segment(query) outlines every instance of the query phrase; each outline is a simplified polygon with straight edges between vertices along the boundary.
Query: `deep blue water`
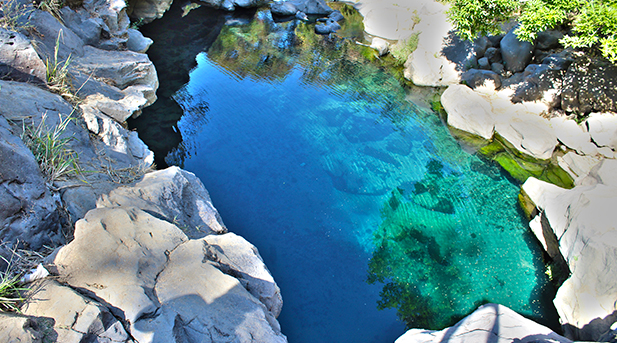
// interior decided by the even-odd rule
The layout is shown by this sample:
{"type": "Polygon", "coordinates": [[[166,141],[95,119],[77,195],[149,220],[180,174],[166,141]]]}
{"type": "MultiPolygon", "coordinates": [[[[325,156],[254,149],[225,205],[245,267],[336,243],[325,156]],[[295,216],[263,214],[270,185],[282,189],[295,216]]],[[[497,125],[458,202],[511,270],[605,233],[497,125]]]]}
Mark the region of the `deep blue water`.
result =
{"type": "Polygon", "coordinates": [[[212,46],[196,55],[196,66],[190,71],[188,81],[172,95],[184,112],[180,120],[172,125],[177,143],[165,159],[168,164],[177,164],[196,174],[203,181],[228,228],[256,245],[281,289],[285,306],[279,320],[290,342],[392,342],[406,330],[395,309],[411,326],[424,324],[438,328],[465,315],[482,302],[499,302],[525,315],[552,323],[548,286],[540,251],[517,207],[518,185],[511,182],[494,164],[462,149],[443,125],[438,115],[428,108],[426,96],[401,85],[395,75],[377,61],[369,63],[354,42],[313,36],[309,25],[289,23],[277,24],[262,10],[252,20],[231,18],[216,29],[221,31],[212,46]]]}

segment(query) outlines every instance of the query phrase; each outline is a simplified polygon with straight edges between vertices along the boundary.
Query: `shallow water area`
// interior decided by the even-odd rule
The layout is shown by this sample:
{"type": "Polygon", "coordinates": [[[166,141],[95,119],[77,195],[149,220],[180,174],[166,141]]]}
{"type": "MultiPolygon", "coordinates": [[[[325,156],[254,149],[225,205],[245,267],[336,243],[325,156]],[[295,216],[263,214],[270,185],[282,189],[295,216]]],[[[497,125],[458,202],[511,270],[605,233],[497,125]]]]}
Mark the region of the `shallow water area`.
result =
{"type": "Polygon", "coordinates": [[[474,310],[482,302],[499,302],[522,314],[554,324],[550,307],[551,289],[544,271],[542,255],[517,207],[518,188],[494,164],[462,150],[443,125],[438,115],[428,108],[429,99],[413,100],[419,96],[403,86],[386,62],[372,59],[370,50],[355,44],[358,24],[349,18],[355,14],[342,11],[348,18],[341,34],[347,39],[316,36],[311,25],[296,21],[275,23],[266,9],[234,15],[201,8],[181,19],[178,4],[164,18],[143,29],[147,36],[162,35],[169,45],[153,46],[150,54],[162,56],[172,48],[176,63],[166,62],[170,71],[158,71],[161,78],[160,104],[168,104],[151,117],[148,110],[133,124],[151,147],[151,140],[163,147],[154,153],[166,155],[166,162],[192,171],[203,181],[228,228],[256,245],[282,291],[284,306],[279,321],[290,342],[392,342],[404,332],[405,325],[440,329],[474,310]],[[180,35],[183,24],[209,33],[208,42],[178,42],[164,26],[172,24],[180,35]],[[179,76],[165,84],[164,74],[181,74],[185,69],[189,78],[179,76]]]}

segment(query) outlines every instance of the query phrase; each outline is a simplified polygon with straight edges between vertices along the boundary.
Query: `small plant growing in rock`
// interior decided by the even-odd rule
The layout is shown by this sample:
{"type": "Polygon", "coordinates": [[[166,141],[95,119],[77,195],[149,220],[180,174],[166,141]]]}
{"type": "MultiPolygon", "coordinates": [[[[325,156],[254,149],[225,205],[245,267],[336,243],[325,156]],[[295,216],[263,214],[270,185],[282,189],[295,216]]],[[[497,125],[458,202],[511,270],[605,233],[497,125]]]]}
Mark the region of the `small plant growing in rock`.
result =
{"type": "Polygon", "coordinates": [[[59,123],[49,130],[45,125],[47,116],[45,113],[37,126],[23,126],[22,139],[31,151],[39,164],[42,171],[51,184],[56,180],[66,176],[79,173],[77,154],[69,148],[69,143],[73,137],[61,137],[63,133],[72,119],[70,115],[63,119],[59,114],[59,123]]]}
{"type": "Polygon", "coordinates": [[[15,273],[13,270],[13,265],[12,261],[0,256],[4,260],[7,265],[6,271],[0,271],[0,312],[19,312],[18,306],[23,300],[20,292],[28,290],[29,289],[21,287],[20,277],[19,273],[15,273]]]}
{"type": "Polygon", "coordinates": [[[70,100],[74,100],[76,97],[74,94],[73,86],[71,81],[71,77],[69,73],[69,69],[71,61],[71,56],[67,57],[63,62],[58,58],[60,43],[60,38],[62,34],[62,30],[60,29],[54,50],[53,60],[47,59],[45,60],[46,70],[46,80],[50,90],[70,100]]]}

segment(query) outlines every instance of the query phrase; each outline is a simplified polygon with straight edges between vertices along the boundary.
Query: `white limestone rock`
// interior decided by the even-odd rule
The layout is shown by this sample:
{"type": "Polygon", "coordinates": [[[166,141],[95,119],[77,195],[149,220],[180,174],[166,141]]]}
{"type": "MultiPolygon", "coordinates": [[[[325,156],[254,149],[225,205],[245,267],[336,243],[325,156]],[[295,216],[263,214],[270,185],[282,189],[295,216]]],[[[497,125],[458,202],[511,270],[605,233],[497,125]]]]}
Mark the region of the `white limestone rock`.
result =
{"type": "Polygon", "coordinates": [[[617,224],[617,188],[613,185],[596,184],[591,186],[578,186],[569,191],[533,178],[529,178],[523,186],[523,190],[528,194],[535,205],[543,211],[559,242],[559,249],[570,269],[571,275],[558,290],[554,303],[564,325],[572,330],[570,334],[582,340],[597,340],[617,319],[614,313],[617,309],[617,224]]]}
{"type": "Polygon", "coordinates": [[[374,37],[371,42],[371,43],[370,47],[374,49],[378,52],[379,56],[383,56],[387,54],[389,50],[389,45],[388,41],[378,37],[374,37]]]}
{"type": "Polygon", "coordinates": [[[600,147],[607,147],[614,151],[617,150],[617,115],[614,113],[591,113],[586,121],[586,125],[588,126],[591,139],[600,147]]]}
{"type": "Polygon", "coordinates": [[[447,121],[449,125],[458,129],[477,135],[486,139],[491,139],[494,132],[495,122],[490,104],[487,100],[465,85],[452,85],[445,90],[441,97],[441,103],[448,116],[447,121]]]}
{"type": "Polygon", "coordinates": [[[481,306],[475,311],[452,327],[439,331],[420,329],[410,329],[394,343],[435,343],[446,342],[450,343],[481,342],[508,343],[512,342],[529,343],[535,342],[568,343],[572,341],[555,333],[551,329],[531,321],[502,305],[494,304],[487,304],[481,306]]]}
{"type": "Polygon", "coordinates": [[[593,156],[579,155],[573,152],[568,152],[563,156],[557,157],[558,165],[572,177],[575,185],[591,185],[598,181],[594,178],[589,176],[593,168],[601,162],[601,159],[593,156]]]}
{"type": "Polygon", "coordinates": [[[554,117],[549,120],[557,138],[561,143],[571,149],[575,150],[581,154],[593,156],[597,154],[598,147],[591,142],[591,137],[587,130],[585,125],[580,125],[573,120],[562,116],[554,117]]]}

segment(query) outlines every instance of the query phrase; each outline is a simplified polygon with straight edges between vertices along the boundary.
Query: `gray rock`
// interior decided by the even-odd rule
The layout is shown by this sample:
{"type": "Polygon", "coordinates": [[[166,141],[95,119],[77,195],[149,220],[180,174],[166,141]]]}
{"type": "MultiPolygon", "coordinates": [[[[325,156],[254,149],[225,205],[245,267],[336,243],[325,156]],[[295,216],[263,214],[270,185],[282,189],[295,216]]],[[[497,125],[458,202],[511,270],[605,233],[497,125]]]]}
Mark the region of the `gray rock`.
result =
{"type": "Polygon", "coordinates": [[[83,7],[91,16],[101,18],[105,24],[102,29],[102,35],[104,39],[100,42],[98,47],[116,50],[121,49],[126,42],[127,36],[126,38],[127,31],[130,21],[126,12],[126,2],[117,0],[111,1],[89,0],[83,0],[82,5],[83,7]]]}
{"type": "Polygon", "coordinates": [[[283,302],[279,287],[276,284],[258,252],[257,248],[240,236],[230,233],[219,235],[209,235],[203,238],[208,244],[209,261],[210,260],[219,264],[218,268],[227,274],[234,275],[249,292],[263,303],[274,317],[278,317],[282,309],[283,302]]]}
{"type": "Polygon", "coordinates": [[[61,13],[64,25],[67,27],[82,39],[85,44],[96,46],[101,39],[103,29],[106,25],[104,21],[99,17],[92,17],[87,11],[82,8],[76,11],[71,9],[68,7],[61,8],[61,13]]]}
{"type": "Polygon", "coordinates": [[[576,340],[597,341],[601,335],[608,331],[613,323],[617,321],[615,304],[617,299],[617,258],[617,245],[617,230],[614,224],[617,219],[614,210],[617,205],[617,188],[612,185],[597,184],[590,186],[577,186],[569,191],[530,177],[523,185],[523,189],[537,207],[542,210],[559,243],[559,250],[570,268],[571,274],[558,290],[554,303],[567,334],[576,340]]]}
{"type": "Polygon", "coordinates": [[[501,52],[506,69],[514,73],[523,71],[527,65],[531,60],[533,53],[533,46],[530,42],[520,41],[514,32],[515,28],[513,28],[505,35],[500,44],[501,52]]]}
{"type": "Polygon", "coordinates": [[[464,83],[473,89],[480,86],[484,85],[488,82],[493,84],[493,88],[497,89],[501,87],[501,79],[499,75],[493,71],[485,70],[471,69],[463,74],[461,78],[464,83]]]}
{"type": "Polygon", "coordinates": [[[590,113],[591,112],[617,112],[617,65],[601,59],[592,59],[585,57],[581,57],[570,65],[564,78],[564,83],[562,92],[561,105],[562,109],[568,112],[590,113]]]}
{"type": "Polygon", "coordinates": [[[285,17],[289,16],[293,16],[300,11],[296,8],[295,4],[289,1],[275,1],[271,3],[271,13],[274,15],[285,17]]]}
{"type": "Polygon", "coordinates": [[[572,63],[574,62],[575,58],[573,52],[569,50],[563,50],[562,52],[554,54],[549,55],[542,60],[542,64],[548,65],[550,69],[557,70],[567,70],[572,63]]]}
{"type": "Polygon", "coordinates": [[[500,50],[497,48],[491,47],[486,50],[486,51],[484,55],[490,62],[491,63],[500,63],[502,62],[502,58],[500,50]]]}
{"type": "Polygon", "coordinates": [[[14,343],[37,343],[56,342],[58,335],[53,329],[53,319],[21,315],[19,314],[8,313],[0,312],[0,341],[14,343]]]}
{"type": "Polygon", "coordinates": [[[333,12],[328,15],[328,18],[337,22],[344,20],[345,18],[341,13],[340,11],[336,10],[333,11],[333,12]]]}
{"type": "Polygon", "coordinates": [[[84,41],[72,31],[67,28],[49,13],[41,10],[35,10],[30,17],[30,24],[36,28],[37,34],[31,37],[37,47],[39,54],[43,60],[48,59],[54,62],[54,51],[57,40],[61,43],[58,50],[58,61],[65,61],[68,57],[74,58],[83,55],[84,41]]]}
{"type": "Polygon", "coordinates": [[[397,339],[394,343],[413,343],[446,342],[450,343],[481,342],[508,343],[512,342],[531,343],[571,343],[572,341],[559,335],[546,327],[531,321],[502,305],[494,304],[487,304],[481,306],[475,311],[452,327],[439,331],[420,329],[411,329],[397,339]]]}
{"type": "Polygon", "coordinates": [[[149,38],[143,36],[140,31],[133,29],[128,29],[128,35],[127,48],[132,51],[140,53],[145,53],[148,49],[153,43],[153,40],[149,38]]]}
{"type": "Polygon", "coordinates": [[[487,57],[483,57],[479,59],[478,60],[478,65],[480,69],[486,70],[490,70],[491,66],[489,61],[487,57]]]}
{"type": "Polygon", "coordinates": [[[151,213],[156,213],[161,218],[178,226],[189,238],[199,238],[212,233],[225,233],[227,230],[218,212],[214,207],[207,191],[199,179],[193,174],[176,167],[169,168],[146,174],[142,180],[131,186],[120,187],[101,197],[97,203],[98,208],[106,207],[129,206],[136,207],[151,213]]]}
{"type": "Polygon", "coordinates": [[[207,243],[204,239],[190,240],[175,226],[136,208],[115,207],[92,210],[76,224],[74,240],[59,251],[54,261],[61,279],[73,286],[88,292],[110,305],[112,313],[125,319],[130,327],[130,335],[140,342],[159,342],[218,341],[222,339],[238,342],[286,342],[274,317],[263,304],[247,291],[237,279],[224,273],[218,268],[219,264],[211,261],[207,243]]]}
{"type": "Polygon", "coordinates": [[[148,100],[148,104],[153,103],[156,98],[155,92],[158,87],[158,81],[155,67],[149,59],[147,55],[129,51],[108,51],[88,46],[83,48],[83,56],[75,59],[72,64],[73,68],[84,74],[92,76],[101,80],[104,80],[120,90],[124,90],[129,87],[138,85],[145,86],[144,91],[144,97],[148,100]]]}
{"type": "Polygon", "coordinates": [[[22,307],[22,312],[27,315],[53,319],[52,325],[48,329],[55,333],[57,342],[82,342],[86,341],[95,343],[127,342],[131,341],[121,322],[110,313],[109,309],[92,299],[86,297],[65,286],[60,285],[57,281],[45,279],[29,286],[31,290],[28,294],[28,299],[22,307]]]}
{"type": "MultiPolygon", "coordinates": [[[[34,250],[39,249],[44,245],[54,246],[64,242],[59,205],[47,188],[46,182],[33,155],[20,138],[13,133],[6,120],[0,116],[0,167],[0,202],[3,206],[0,210],[0,238],[7,243],[9,248],[16,245],[19,240],[20,245],[34,250]]],[[[13,102],[14,98],[6,97],[10,93],[4,86],[9,82],[1,82],[0,87],[0,106],[7,102],[13,102]]],[[[8,110],[11,106],[5,106],[2,111],[8,110]]]]}
{"type": "Polygon", "coordinates": [[[538,33],[535,43],[537,49],[544,50],[554,49],[560,47],[561,45],[559,41],[565,36],[562,32],[555,30],[547,30],[538,33]]]}
{"type": "Polygon", "coordinates": [[[44,63],[40,58],[30,42],[26,37],[19,33],[10,31],[0,27],[0,78],[8,80],[36,83],[41,84],[46,82],[46,68],[44,63]]]}

